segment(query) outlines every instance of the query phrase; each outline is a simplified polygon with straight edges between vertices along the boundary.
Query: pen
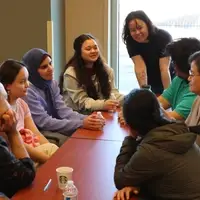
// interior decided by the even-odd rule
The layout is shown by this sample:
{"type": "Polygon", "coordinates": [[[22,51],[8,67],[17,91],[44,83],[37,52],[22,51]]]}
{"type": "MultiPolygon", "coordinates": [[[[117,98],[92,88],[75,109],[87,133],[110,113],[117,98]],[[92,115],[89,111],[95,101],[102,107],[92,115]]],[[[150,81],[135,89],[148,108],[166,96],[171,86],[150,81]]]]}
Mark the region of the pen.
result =
{"type": "Polygon", "coordinates": [[[52,179],[49,179],[48,183],[45,185],[44,190],[45,191],[48,189],[52,181],[52,179]]]}

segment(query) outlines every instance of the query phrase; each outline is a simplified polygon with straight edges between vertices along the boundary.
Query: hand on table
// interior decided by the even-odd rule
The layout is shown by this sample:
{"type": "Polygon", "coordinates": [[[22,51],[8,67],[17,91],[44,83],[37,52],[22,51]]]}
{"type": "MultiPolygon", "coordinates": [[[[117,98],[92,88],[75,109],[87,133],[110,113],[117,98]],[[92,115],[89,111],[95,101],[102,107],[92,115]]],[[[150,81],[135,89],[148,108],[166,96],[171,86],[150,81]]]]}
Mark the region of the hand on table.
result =
{"type": "Polygon", "coordinates": [[[103,109],[106,110],[111,110],[116,111],[116,110],[119,105],[119,101],[110,99],[109,99],[105,101],[103,109]]]}
{"type": "Polygon", "coordinates": [[[90,115],[85,118],[83,122],[83,128],[87,129],[96,130],[102,130],[102,129],[105,124],[105,119],[102,117],[98,117],[100,116],[96,113],[94,113],[90,115]]]}
{"type": "Polygon", "coordinates": [[[126,187],[116,192],[113,199],[116,200],[129,200],[131,197],[131,193],[137,195],[139,192],[139,188],[133,187],[126,187]]]}
{"type": "Polygon", "coordinates": [[[118,120],[121,125],[126,125],[126,123],[123,116],[123,111],[121,109],[118,113],[118,120]]]}

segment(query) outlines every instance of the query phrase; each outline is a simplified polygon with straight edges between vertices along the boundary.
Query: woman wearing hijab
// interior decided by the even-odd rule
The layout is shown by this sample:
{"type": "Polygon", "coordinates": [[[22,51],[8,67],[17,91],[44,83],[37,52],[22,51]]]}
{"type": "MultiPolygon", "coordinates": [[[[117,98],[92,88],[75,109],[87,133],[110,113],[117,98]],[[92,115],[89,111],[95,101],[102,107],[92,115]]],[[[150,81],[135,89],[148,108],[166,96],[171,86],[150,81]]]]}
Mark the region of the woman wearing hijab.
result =
{"type": "Polygon", "coordinates": [[[22,60],[28,69],[30,85],[25,100],[29,106],[33,118],[35,123],[41,131],[48,131],[55,132],[50,135],[58,134],[60,133],[66,136],[70,136],[76,129],[80,127],[93,130],[97,130],[102,129],[105,123],[104,119],[99,117],[96,113],[88,116],[80,114],[74,111],[70,108],[66,106],[61,95],[57,82],[53,79],[53,75],[54,69],[52,65],[52,60],[50,55],[42,49],[35,48],[30,50],[23,56],[22,60]]]}

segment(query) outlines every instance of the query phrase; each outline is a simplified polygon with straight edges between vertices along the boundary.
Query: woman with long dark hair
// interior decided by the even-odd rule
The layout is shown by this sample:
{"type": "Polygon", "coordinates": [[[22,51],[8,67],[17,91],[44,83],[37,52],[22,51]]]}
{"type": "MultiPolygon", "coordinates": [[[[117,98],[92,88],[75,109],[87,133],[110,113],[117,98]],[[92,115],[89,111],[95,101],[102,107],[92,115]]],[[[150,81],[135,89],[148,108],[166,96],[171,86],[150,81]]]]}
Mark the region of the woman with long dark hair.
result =
{"type": "Polygon", "coordinates": [[[114,85],[114,78],[113,71],[105,62],[102,58],[99,48],[95,38],[89,34],[82,34],[75,39],[73,46],[74,50],[74,54],[67,64],[62,74],[61,73],[60,86],[61,92],[63,95],[66,105],[80,112],[84,112],[86,110],[94,111],[95,110],[116,110],[116,108],[123,100],[123,95],[118,92],[114,85]]]}

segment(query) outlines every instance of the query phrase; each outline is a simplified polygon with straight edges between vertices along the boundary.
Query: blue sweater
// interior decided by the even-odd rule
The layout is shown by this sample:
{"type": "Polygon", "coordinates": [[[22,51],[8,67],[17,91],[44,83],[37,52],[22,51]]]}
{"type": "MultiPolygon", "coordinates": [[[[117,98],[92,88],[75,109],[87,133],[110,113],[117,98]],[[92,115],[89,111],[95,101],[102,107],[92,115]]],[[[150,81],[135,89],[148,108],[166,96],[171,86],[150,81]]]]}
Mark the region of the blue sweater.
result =
{"type": "Polygon", "coordinates": [[[63,100],[63,98],[60,94],[60,91],[58,85],[56,81],[53,81],[51,86],[53,91],[54,101],[55,99],[56,109],[58,114],[60,118],[59,119],[55,118],[54,118],[47,113],[47,104],[45,100],[45,95],[44,91],[38,88],[31,84],[29,88],[28,89],[27,95],[24,99],[27,103],[29,107],[34,121],[38,128],[42,131],[48,131],[59,132],[67,136],[72,134],[75,130],[83,125],[83,120],[86,116],[73,111],[71,108],[65,106],[65,104],[63,100]]]}

